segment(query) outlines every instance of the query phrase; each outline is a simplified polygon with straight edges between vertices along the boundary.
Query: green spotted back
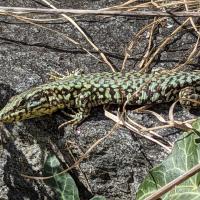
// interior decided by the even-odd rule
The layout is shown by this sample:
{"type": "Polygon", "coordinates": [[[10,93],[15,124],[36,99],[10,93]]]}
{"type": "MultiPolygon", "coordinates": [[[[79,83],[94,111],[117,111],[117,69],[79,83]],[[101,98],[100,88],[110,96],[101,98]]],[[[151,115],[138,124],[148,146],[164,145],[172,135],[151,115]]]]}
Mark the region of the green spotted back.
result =
{"type": "Polygon", "coordinates": [[[188,87],[192,87],[196,90],[191,90],[190,91],[195,91],[195,99],[199,99],[200,85],[200,71],[186,72],[161,72],[147,73],[130,72],[124,73],[119,72],[113,73],[106,72],[100,73],[96,73],[85,75],[75,75],[68,77],[32,88],[11,98],[5,107],[0,112],[0,120],[4,122],[9,122],[18,121],[31,118],[38,117],[45,115],[49,115],[58,110],[65,108],[77,108],[77,114],[71,117],[74,118],[73,123],[80,121],[89,115],[91,108],[98,105],[107,104],[121,104],[128,100],[128,104],[133,105],[144,105],[148,104],[169,102],[178,98],[181,90],[188,87]]]}

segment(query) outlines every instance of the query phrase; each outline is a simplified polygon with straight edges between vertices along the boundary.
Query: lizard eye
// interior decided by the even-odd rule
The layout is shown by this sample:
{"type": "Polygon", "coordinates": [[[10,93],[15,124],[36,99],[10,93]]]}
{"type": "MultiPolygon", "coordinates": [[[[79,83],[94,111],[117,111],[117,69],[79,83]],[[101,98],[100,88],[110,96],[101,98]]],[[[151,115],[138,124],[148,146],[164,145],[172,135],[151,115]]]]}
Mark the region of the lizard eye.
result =
{"type": "Polygon", "coordinates": [[[27,102],[28,102],[27,105],[29,107],[36,107],[42,103],[42,102],[46,101],[46,98],[43,93],[39,93],[35,95],[30,98],[29,98],[27,102]]]}
{"type": "Polygon", "coordinates": [[[37,106],[39,103],[39,101],[37,100],[33,100],[29,102],[28,101],[28,106],[33,107],[37,106]]]}

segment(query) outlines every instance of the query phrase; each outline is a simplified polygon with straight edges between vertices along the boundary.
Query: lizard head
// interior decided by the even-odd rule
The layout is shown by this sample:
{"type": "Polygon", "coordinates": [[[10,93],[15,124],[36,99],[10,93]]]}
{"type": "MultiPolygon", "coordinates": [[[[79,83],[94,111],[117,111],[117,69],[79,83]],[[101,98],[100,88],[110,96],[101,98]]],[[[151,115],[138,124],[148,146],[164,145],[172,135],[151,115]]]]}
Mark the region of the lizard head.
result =
{"type": "Polygon", "coordinates": [[[44,115],[53,113],[55,111],[55,107],[51,106],[48,97],[43,90],[39,87],[36,88],[28,90],[11,98],[5,106],[0,112],[0,121],[6,123],[10,123],[16,121],[21,121],[27,119],[43,116],[44,115]]]}

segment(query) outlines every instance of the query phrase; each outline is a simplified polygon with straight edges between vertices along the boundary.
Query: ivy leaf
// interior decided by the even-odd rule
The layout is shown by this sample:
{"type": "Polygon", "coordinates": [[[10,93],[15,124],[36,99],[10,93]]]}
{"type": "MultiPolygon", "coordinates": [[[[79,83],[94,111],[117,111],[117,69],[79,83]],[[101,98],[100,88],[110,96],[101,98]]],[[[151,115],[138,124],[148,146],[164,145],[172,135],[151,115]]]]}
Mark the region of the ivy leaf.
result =
{"type": "Polygon", "coordinates": [[[200,118],[198,118],[193,124],[193,126],[194,130],[193,130],[198,136],[198,138],[196,138],[196,143],[200,143],[200,118]]]}
{"type": "Polygon", "coordinates": [[[43,175],[46,176],[54,176],[53,178],[45,180],[45,183],[51,187],[56,191],[58,195],[60,200],[80,200],[78,190],[75,183],[73,179],[68,173],[64,173],[59,175],[55,175],[63,170],[62,169],[62,168],[59,161],[56,157],[55,155],[49,155],[44,165],[44,171],[43,175]]]}
{"type": "Polygon", "coordinates": [[[193,125],[194,130],[200,134],[200,118],[199,118],[193,123],[192,127],[193,125]]]}
{"type": "MultiPolygon", "coordinates": [[[[137,200],[142,200],[146,198],[154,192],[168,183],[186,172],[199,163],[200,163],[200,144],[195,141],[200,137],[196,134],[200,129],[200,119],[193,126],[194,130],[184,134],[179,138],[175,144],[171,154],[168,157],[168,158],[159,165],[151,170],[150,170],[149,174],[145,179],[143,183],[141,184],[137,193],[137,200]]],[[[167,193],[162,196],[162,200],[187,200],[200,199],[200,186],[199,188],[200,180],[200,174],[199,172],[182,183],[178,185],[173,189],[167,193]]]]}

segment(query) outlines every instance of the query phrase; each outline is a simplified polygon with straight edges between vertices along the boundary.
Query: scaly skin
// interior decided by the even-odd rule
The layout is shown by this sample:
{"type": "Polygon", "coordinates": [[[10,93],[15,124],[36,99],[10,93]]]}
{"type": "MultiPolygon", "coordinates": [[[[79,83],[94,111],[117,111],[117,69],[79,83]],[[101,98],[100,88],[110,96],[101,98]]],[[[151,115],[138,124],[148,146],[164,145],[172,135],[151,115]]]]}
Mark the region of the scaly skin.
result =
{"type": "MultiPolygon", "coordinates": [[[[110,73],[106,72],[102,73],[97,73],[86,75],[75,75],[58,80],[32,88],[11,98],[5,107],[0,112],[0,121],[7,123],[38,117],[45,115],[49,115],[58,110],[65,108],[76,108],[78,112],[74,115],[71,115],[73,124],[78,123],[89,115],[91,108],[98,105],[107,104],[123,104],[128,98],[128,105],[146,105],[156,103],[162,103],[174,101],[180,97],[188,98],[196,100],[200,99],[199,95],[200,91],[200,71],[194,71],[192,72],[156,72],[148,74],[145,74],[133,72],[122,73],[118,72],[114,73],[110,73]]],[[[182,100],[181,103],[186,106],[197,106],[197,103],[190,104],[187,100],[182,100]]]]}

